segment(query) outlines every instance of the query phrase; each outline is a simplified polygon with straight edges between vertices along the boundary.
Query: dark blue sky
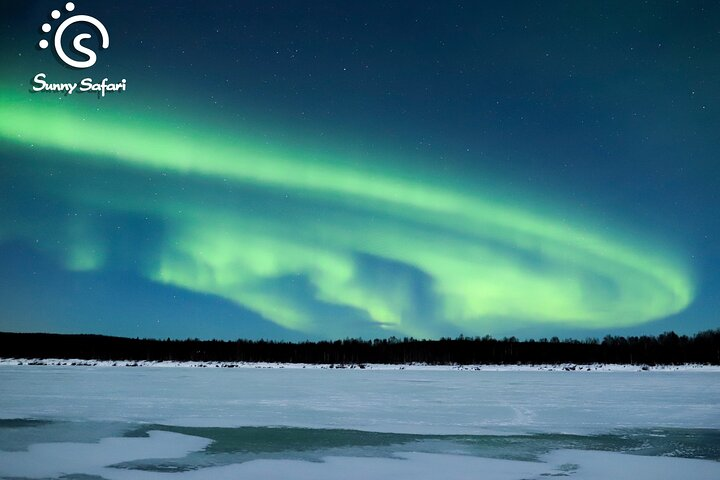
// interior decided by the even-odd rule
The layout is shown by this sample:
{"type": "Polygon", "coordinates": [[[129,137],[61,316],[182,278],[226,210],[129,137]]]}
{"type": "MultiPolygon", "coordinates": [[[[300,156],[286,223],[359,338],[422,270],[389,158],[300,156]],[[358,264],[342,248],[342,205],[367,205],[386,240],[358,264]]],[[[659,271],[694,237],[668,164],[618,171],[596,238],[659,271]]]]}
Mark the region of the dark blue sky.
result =
{"type": "Polygon", "coordinates": [[[76,11],[100,18],[110,34],[110,49],[98,51],[98,64],[84,70],[65,68],[50,51],[37,48],[41,25],[66,2],[17,0],[1,5],[0,150],[0,253],[2,273],[0,330],[106,333],[131,336],[303,338],[404,335],[602,336],[607,333],[693,332],[719,326],[720,289],[720,6],[715,2],[323,2],[75,1],[76,11]],[[29,92],[36,72],[56,82],[93,78],[127,79],[128,91],[102,97],[29,92]]]}

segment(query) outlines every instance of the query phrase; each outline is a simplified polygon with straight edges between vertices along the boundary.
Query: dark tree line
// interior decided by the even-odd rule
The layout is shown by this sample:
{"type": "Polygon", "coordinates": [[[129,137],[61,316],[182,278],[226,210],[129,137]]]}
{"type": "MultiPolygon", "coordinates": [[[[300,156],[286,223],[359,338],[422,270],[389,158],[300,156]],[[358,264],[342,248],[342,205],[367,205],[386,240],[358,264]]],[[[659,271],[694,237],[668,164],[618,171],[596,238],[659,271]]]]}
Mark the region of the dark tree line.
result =
{"type": "Polygon", "coordinates": [[[0,333],[0,358],[47,358],[101,360],[120,360],[260,362],[350,364],[376,363],[479,364],[546,364],[569,363],[585,364],[596,363],[667,365],[689,363],[720,364],[720,329],[701,332],[691,336],[679,336],[672,331],[656,336],[607,336],[601,341],[594,339],[578,340],[558,338],[520,341],[514,337],[498,339],[489,336],[448,338],[436,340],[399,339],[395,338],[370,340],[352,339],[296,343],[260,340],[245,340],[229,341],[189,339],[185,340],[136,339],[94,335],[70,335],[31,333],[0,333]]]}

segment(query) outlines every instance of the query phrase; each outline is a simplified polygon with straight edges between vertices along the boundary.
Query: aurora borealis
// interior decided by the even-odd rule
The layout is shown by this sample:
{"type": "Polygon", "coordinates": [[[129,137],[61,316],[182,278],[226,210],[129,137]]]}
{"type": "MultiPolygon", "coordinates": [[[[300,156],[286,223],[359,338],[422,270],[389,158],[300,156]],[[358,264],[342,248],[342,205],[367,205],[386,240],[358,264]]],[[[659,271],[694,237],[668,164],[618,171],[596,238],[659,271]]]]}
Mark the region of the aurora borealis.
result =
{"type": "MultiPolygon", "coordinates": [[[[190,70],[204,72],[171,84],[177,54],[153,34],[143,33],[143,43],[158,41],[168,58],[140,58],[129,54],[135,33],[128,26],[111,45],[124,44],[107,62],[114,67],[93,67],[88,74],[127,79],[128,91],[104,99],[28,92],[28,78],[47,69],[49,78],[81,79],[86,73],[60,69],[24,43],[32,34],[4,37],[1,53],[23,50],[11,70],[0,75],[0,186],[0,247],[17,259],[4,268],[4,300],[12,303],[0,330],[84,331],[149,336],[316,338],[465,335],[656,330],[657,325],[679,329],[712,326],[715,319],[701,317],[719,303],[711,287],[717,284],[718,252],[695,240],[717,235],[717,166],[706,159],[684,161],[678,178],[670,156],[678,150],[662,129],[637,135],[650,146],[639,160],[634,142],[618,141],[613,117],[644,109],[646,99],[611,112],[593,113],[586,103],[565,97],[604,95],[619,102],[622,95],[607,91],[622,84],[563,86],[554,94],[597,117],[589,128],[613,151],[582,154],[568,119],[559,117],[553,134],[542,134],[548,124],[512,125],[517,116],[553,117],[561,111],[538,106],[554,100],[552,90],[541,99],[489,92],[484,71],[475,71],[469,84],[479,111],[486,95],[515,105],[487,122],[471,108],[456,131],[435,143],[449,146],[438,161],[434,150],[409,149],[413,120],[399,120],[390,100],[380,101],[365,91],[370,107],[348,114],[368,86],[361,75],[324,93],[308,92],[312,106],[301,113],[316,120],[293,125],[295,104],[263,95],[263,72],[283,68],[269,59],[257,60],[256,70],[212,67],[203,59],[190,70]],[[493,121],[499,122],[497,137],[517,133],[506,151],[481,146],[493,121]],[[702,207],[691,220],[680,204],[694,194],[702,207]],[[258,77],[232,96],[228,89],[232,79],[258,77]],[[206,105],[189,94],[191,86],[209,98],[206,105]],[[571,177],[558,166],[578,162],[571,177]],[[226,86],[213,86],[212,75],[223,75],[226,86]],[[252,107],[243,104],[256,84],[252,107]],[[157,305],[178,301],[178,309],[157,305]],[[320,114],[332,110],[332,122],[320,114]],[[391,123],[387,139],[380,131],[391,123]],[[537,174],[549,180],[527,181],[537,174]]],[[[343,35],[361,35],[362,24],[339,13],[299,3],[275,6],[260,4],[244,9],[245,21],[268,27],[267,37],[247,36],[230,50],[211,50],[219,65],[288,35],[298,51],[317,49],[314,75],[341,76],[327,61],[346,56],[341,43],[335,51],[314,44],[309,33],[289,33],[290,12],[324,10],[330,39],[336,20],[350,23],[343,35]],[[279,23],[270,29],[267,14],[279,23]]],[[[493,59],[534,72],[518,89],[527,92],[543,88],[549,75],[565,76],[573,62],[554,74],[519,55],[508,60],[504,49],[490,45],[483,64],[508,86],[514,78],[493,59]]],[[[197,22],[197,31],[239,31],[234,14],[218,6],[197,22]]],[[[470,44],[448,57],[427,37],[425,56],[461,66],[478,51],[470,44]]],[[[397,109],[421,110],[427,101],[459,108],[466,101],[440,85],[435,100],[409,100],[397,109]]],[[[375,29],[374,55],[365,62],[381,64],[401,35],[375,29]]],[[[452,9],[436,4],[412,15],[443,30],[452,9]]],[[[446,66],[404,79],[406,91],[416,91],[446,66]]],[[[447,131],[455,120],[417,120],[416,131],[447,131]]],[[[5,26],[6,34],[49,3],[37,2],[5,26]]],[[[702,154],[715,139],[697,132],[687,150],[702,154]]],[[[106,17],[110,35],[118,8],[93,6],[96,15],[106,17]]],[[[175,15],[191,15],[200,2],[182,2],[175,15]]],[[[382,72],[397,72],[385,66],[373,87],[391,89],[382,72]]],[[[543,37],[549,53],[566,44],[543,37]]],[[[509,9],[520,17],[536,3],[509,9]]],[[[568,20],[581,15],[557,4],[568,20]]],[[[292,75],[286,72],[284,88],[293,89],[292,75]]],[[[366,6],[382,20],[379,4],[366,6]]],[[[577,59],[588,53],[578,46],[577,59]]]]}

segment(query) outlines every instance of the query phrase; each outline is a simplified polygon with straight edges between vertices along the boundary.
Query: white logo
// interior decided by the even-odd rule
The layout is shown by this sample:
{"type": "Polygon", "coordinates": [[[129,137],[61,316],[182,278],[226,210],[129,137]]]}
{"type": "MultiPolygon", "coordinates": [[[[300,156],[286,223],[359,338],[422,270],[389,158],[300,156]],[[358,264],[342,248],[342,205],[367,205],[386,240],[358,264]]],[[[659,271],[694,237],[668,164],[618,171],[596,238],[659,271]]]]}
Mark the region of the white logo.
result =
{"type": "MultiPolygon", "coordinates": [[[[73,40],[72,45],[77,52],[84,55],[88,58],[83,61],[78,61],[71,58],[64,52],[62,44],[62,36],[67,28],[71,25],[80,22],[88,23],[95,27],[99,32],[101,36],[101,48],[106,50],[109,46],[109,35],[106,28],[100,21],[93,17],[88,15],[75,15],[61,22],[54,35],[54,48],[56,53],[61,60],[69,66],[81,69],[93,66],[97,60],[97,54],[92,50],[82,45],[82,41],[92,37],[92,35],[87,33],[78,34],[73,40]]],[[[69,2],[64,6],[68,13],[74,11],[75,7],[74,2],[69,2]]],[[[52,30],[52,26],[48,23],[44,23],[41,28],[43,32],[48,33],[52,30]]],[[[40,49],[48,49],[49,43],[46,39],[42,39],[39,43],[40,49]]],[[[61,13],[58,9],[51,12],[51,17],[56,20],[60,18],[61,13]]]]}

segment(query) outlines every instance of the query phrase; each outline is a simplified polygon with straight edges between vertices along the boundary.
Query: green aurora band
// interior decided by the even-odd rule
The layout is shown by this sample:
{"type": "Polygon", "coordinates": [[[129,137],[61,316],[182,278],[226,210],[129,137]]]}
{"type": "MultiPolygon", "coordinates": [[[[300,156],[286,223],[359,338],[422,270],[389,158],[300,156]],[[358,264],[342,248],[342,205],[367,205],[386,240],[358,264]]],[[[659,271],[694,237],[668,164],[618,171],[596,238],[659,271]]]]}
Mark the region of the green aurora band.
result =
{"type": "MultiPolygon", "coordinates": [[[[661,244],[618,229],[602,229],[587,219],[570,221],[560,215],[540,213],[527,201],[504,199],[476,186],[384,165],[381,159],[359,159],[281,149],[231,131],[143,114],[110,112],[46,95],[19,95],[5,88],[0,95],[0,138],[41,161],[62,168],[88,171],[87,179],[77,178],[70,189],[39,175],[31,181],[39,191],[79,212],[106,212],[155,219],[162,225],[163,234],[153,262],[138,262],[141,275],[154,281],[229,299],[288,329],[321,336],[357,334],[342,315],[319,314],[319,308],[330,305],[394,334],[432,337],[442,332],[487,333],[508,325],[558,325],[582,328],[627,327],[668,316],[686,308],[694,298],[694,287],[689,267],[661,244]],[[427,280],[426,301],[418,306],[418,278],[427,280]],[[287,285],[306,285],[300,294],[288,294],[287,285]],[[157,178],[153,189],[132,179],[157,178]]],[[[106,268],[111,247],[96,214],[73,215],[44,222],[15,211],[15,222],[0,218],[0,241],[12,239],[31,241],[41,235],[53,239],[38,246],[71,270],[90,271],[106,268]]],[[[32,165],[16,166],[31,179],[32,165]]]]}

